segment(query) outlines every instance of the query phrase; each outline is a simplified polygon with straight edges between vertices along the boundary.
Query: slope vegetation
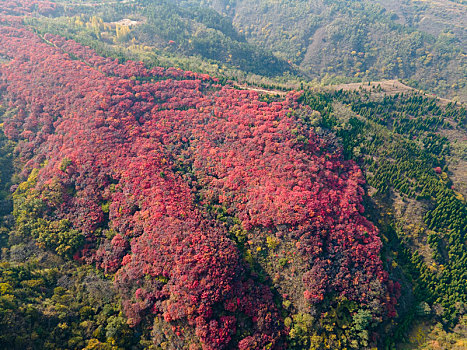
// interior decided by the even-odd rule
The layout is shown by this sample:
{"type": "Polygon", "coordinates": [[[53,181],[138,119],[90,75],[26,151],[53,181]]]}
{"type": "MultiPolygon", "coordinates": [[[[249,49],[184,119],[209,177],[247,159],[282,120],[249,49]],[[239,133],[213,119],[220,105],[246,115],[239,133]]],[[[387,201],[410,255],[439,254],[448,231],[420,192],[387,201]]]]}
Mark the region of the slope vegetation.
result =
{"type": "Polygon", "coordinates": [[[23,176],[30,174],[13,195],[17,232],[64,257],[94,264],[113,276],[129,324],[134,327],[143,322],[151,325],[154,344],[170,343],[173,347],[215,349],[235,346],[241,349],[285,348],[288,334],[293,347],[312,346],[311,339],[323,347],[365,347],[377,340],[372,332],[383,320],[395,315],[394,305],[398,287],[389,281],[380,258],[381,243],[376,228],[362,216],[363,175],[352,161],[344,160],[340,150],[317,136],[298,116],[312,112],[308,109],[299,110],[297,95],[290,94],[284,102],[261,102],[257,94],[224,87],[208,76],[174,69],[146,69],[141,63],[129,62],[123,64],[98,56],[94,51],[58,36],[48,35],[41,38],[21,25],[19,18],[2,16],[0,53],[11,60],[1,67],[0,89],[14,115],[4,121],[6,136],[18,143],[16,150],[24,161],[23,176]],[[295,334],[304,322],[313,326],[303,339],[295,334]],[[282,301],[295,315],[286,322],[281,315],[282,301]],[[294,291],[283,281],[297,274],[294,291]],[[254,267],[252,249],[263,256],[254,267]]]}
{"type": "Polygon", "coordinates": [[[340,77],[346,79],[353,77],[357,80],[397,79],[406,79],[418,87],[441,95],[458,98],[464,102],[467,98],[465,77],[467,68],[465,59],[467,34],[464,23],[467,19],[467,8],[465,3],[448,1],[343,1],[339,0],[305,1],[236,0],[214,1],[202,1],[233,19],[234,26],[254,45],[262,45],[279,57],[294,63],[311,78],[323,78],[340,77]]]}

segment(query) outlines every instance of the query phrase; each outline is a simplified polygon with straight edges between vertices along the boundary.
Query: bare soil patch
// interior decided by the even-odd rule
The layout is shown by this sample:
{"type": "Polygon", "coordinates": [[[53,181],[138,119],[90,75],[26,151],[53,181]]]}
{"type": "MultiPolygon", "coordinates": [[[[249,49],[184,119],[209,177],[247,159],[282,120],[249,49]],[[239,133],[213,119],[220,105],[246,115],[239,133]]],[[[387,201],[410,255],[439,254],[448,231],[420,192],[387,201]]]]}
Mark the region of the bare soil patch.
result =
{"type": "Polygon", "coordinates": [[[377,91],[381,88],[381,94],[392,95],[399,93],[404,93],[415,92],[420,94],[429,98],[435,98],[440,104],[445,105],[451,102],[453,103],[454,101],[447,99],[438,97],[438,96],[424,92],[424,91],[415,89],[402,83],[398,80],[384,80],[386,81],[365,82],[359,83],[355,83],[332,85],[327,88],[333,90],[355,91],[356,90],[373,91],[377,91]]]}

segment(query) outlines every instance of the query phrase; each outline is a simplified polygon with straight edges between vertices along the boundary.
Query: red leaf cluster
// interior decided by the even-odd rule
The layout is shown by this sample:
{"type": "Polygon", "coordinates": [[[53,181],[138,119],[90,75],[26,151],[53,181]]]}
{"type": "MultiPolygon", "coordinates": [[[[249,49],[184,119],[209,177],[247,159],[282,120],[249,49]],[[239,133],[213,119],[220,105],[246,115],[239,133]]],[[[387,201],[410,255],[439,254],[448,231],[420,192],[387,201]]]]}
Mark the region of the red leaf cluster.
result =
{"type": "Polygon", "coordinates": [[[150,139],[138,119],[149,118],[151,111],[182,104],[184,99],[195,99],[201,93],[191,89],[202,81],[165,81],[154,84],[147,84],[106,76],[82,63],[70,59],[23,28],[1,27],[0,32],[0,53],[16,58],[1,69],[1,85],[12,106],[18,107],[18,113],[6,123],[5,129],[10,137],[21,140],[19,149],[23,157],[30,160],[28,167],[37,167],[46,158],[48,162],[41,172],[38,188],[45,188],[53,181],[58,181],[73,194],[63,194],[63,203],[56,210],[56,216],[67,218],[87,235],[89,242],[95,241],[94,231],[105,223],[105,214],[100,204],[110,201],[108,217],[111,227],[119,233],[110,242],[105,240],[90,258],[107,271],[117,271],[116,282],[123,297],[125,310],[131,322],[136,325],[146,313],[160,314],[168,321],[186,320],[194,327],[204,349],[221,349],[228,345],[236,330],[237,315],[242,314],[253,321],[250,338],[261,347],[279,342],[282,333],[278,315],[269,289],[249,279],[234,243],[228,238],[224,227],[209,219],[194,204],[194,197],[188,185],[173,172],[168,150],[160,138],[150,139]],[[183,90],[182,99],[170,97],[183,90]],[[153,101],[156,94],[161,103],[159,107],[153,101]]]}
{"type": "Polygon", "coordinates": [[[35,12],[39,13],[43,15],[47,15],[52,13],[57,9],[57,4],[53,2],[45,0],[23,0],[19,1],[15,0],[2,0],[0,3],[0,13],[4,19],[7,16],[17,16],[30,14],[35,12]]]}
{"type": "Polygon", "coordinates": [[[0,26],[0,54],[15,59],[0,68],[0,90],[17,110],[16,116],[5,122],[5,133],[20,142],[18,148],[29,169],[48,161],[40,171],[39,190],[56,180],[65,188],[60,206],[55,209],[55,216],[68,219],[88,237],[88,244],[103,243],[86,257],[107,271],[116,272],[116,283],[124,299],[125,312],[134,324],[151,311],[169,322],[187,320],[194,328],[205,350],[229,347],[242,313],[254,324],[249,335],[239,341],[239,349],[253,349],[278,346],[281,335],[279,316],[268,288],[249,279],[236,246],[229,238],[225,228],[207,215],[197,203],[197,194],[202,196],[201,204],[215,203],[226,208],[228,214],[239,218],[245,230],[268,230],[278,238],[296,241],[308,271],[303,277],[306,299],[317,304],[329,295],[354,300],[371,309],[376,317],[393,314],[396,294],[379,258],[381,243],[376,228],[362,216],[363,177],[360,169],[319,138],[294,115],[296,95],[292,94],[282,103],[262,103],[256,93],[218,86],[211,77],[173,69],[147,69],[140,63],[130,62],[123,64],[100,57],[90,49],[56,36],[45,36],[53,47],[19,25],[15,27],[0,26]],[[107,225],[118,233],[111,241],[95,234],[107,225]]]}

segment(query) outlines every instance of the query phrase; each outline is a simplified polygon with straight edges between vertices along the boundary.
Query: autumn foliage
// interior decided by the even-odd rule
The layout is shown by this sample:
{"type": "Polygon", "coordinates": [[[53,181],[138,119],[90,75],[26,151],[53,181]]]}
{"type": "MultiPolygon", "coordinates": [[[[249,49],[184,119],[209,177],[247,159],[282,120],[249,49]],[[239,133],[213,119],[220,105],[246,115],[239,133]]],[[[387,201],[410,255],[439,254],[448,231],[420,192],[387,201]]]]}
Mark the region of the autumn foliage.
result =
{"type": "Polygon", "coordinates": [[[295,241],[308,271],[303,275],[304,297],[311,305],[318,305],[327,297],[347,298],[370,309],[375,319],[393,315],[396,294],[379,257],[381,244],[376,228],[362,216],[363,175],[360,169],[302,124],[296,114],[298,94],[289,94],[285,102],[265,103],[254,93],[220,86],[212,77],[176,69],[148,68],[137,62],[120,63],[98,56],[93,50],[57,36],[46,35],[43,39],[17,24],[0,26],[0,55],[12,59],[0,68],[0,91],[17,113],[3,125],[7,136],[19,142],[18,150],[26,163],[25,174],[33,168],[40,168],[36,189],[43,192],[52,191],[60,200],[50,202],[50,217],[67,220],[86,237],[86,247],[74,257],[98,266],[108,273],[114,273],[129,321],[134,325],[150,314],[161,316],[177,328],[182,320],[192,326],[203,349],[226,349],[235,339],[240,349],[280,348],[284,331],[269,288],[252,279],[237,247],[224,226],[213,218],[205,208],[212,204],[226,209],[227,215],[238,218],[245,231],[266,230],[280,239],[295,241]],[[236,328],[245,327],[245,318],[252,326],[240,340],[236,328]],[[103,231],[114,231],[113,237],[104,237],[103,231]]]}

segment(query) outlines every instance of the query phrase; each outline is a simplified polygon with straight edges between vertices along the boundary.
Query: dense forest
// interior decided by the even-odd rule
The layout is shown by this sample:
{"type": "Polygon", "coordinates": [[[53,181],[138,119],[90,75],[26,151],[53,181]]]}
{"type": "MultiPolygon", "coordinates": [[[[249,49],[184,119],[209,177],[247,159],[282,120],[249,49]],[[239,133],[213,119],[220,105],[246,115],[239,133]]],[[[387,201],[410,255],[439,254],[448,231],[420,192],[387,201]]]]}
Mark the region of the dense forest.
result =
{"type": "MultiPolygon", "coordinates": [[[[430,3],[406,2],[399,13],[391,12],[399,1],[383,3],[327,1],[253,1],[248,9],[243,1],[65,1],[12,0],[0,2],[0,348],[11,349],[462,349],[467,347],[467,242],[467,116],[463,76],[462,28],[449,28],[449,17],[428,31],[414,13],[437,16],[430,3]],[[453,100],[440,99],[406,86],[398,92],[395,83],[371,82],[370,78],[411,78],[411,84],[457,98],[453,100]],[[418,54],[432,52],[431,63],[419,66],[418,54]],[[254,13],[260,20],[266,28],[255,27],[249,19],[254,13]],[[325,86],[332,82],[364,81],[355,85],[325,86]],[[324,47],[303,39],[318,35],[324,47]],[[391,31],[389,43],[374,34],[391,31]],[[355,60],[341,60],[346,49],[355,60]],[[431,79],[441,73],[445,83],[431,79]],[[452,38],[439,44],[444,34],[452,38]],[[386,68],[394,58],[397,66],[386,68]]],[[[449,8],[466,10],[461,0],[449,8]]]]}

